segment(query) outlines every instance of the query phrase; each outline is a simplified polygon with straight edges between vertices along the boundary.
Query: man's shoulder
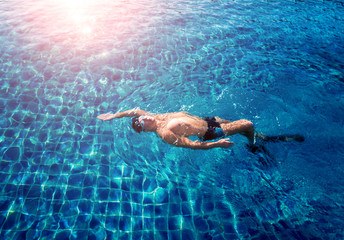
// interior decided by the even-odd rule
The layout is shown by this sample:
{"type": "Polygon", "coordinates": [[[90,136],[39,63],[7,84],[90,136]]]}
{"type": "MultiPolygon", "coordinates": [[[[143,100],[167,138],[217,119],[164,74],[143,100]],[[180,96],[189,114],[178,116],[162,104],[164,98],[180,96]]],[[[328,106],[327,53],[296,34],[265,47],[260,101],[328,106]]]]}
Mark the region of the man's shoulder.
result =
{"type": "Polygon", "coordinates": [[[162,126],[164,127],[159,127],[161,128],[157,129],[156,133],[161,137],[163,138],[169,136],[169,135],[173,135],[173,132],[166,126],[162,126]]]}

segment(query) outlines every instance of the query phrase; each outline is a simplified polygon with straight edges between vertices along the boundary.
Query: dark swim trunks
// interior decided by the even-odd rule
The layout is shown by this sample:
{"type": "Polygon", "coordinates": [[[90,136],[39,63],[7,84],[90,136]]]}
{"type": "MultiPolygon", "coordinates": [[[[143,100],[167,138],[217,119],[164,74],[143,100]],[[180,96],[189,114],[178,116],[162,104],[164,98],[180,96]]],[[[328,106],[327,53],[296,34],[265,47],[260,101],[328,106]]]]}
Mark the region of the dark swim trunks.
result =
{"type": "Polygon", "coordinates": [[[201,139],[201,140],[205,141],[209,140],[213,140],[225,136],[225,135],[222,128],[221,128],[220,124],[216,121],[215,117],[205,117],[204,119],[207,123],[208,124],[208,128],[205,134],[201,139]]]}

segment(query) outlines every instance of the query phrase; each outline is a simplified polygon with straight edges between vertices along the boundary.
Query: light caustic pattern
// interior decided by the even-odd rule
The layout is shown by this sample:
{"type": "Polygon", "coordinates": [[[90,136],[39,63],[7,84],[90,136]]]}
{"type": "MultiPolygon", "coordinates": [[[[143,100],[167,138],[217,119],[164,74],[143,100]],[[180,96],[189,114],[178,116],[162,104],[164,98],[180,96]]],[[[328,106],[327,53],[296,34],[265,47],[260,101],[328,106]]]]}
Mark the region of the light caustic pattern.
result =
{"type": "Polygon", "coordinates": [[[343,116],[343,40],[343,8],[338,1],[161,1],[56,0],[40,1],[0,1],[0,239],[267,239],[282,239],[343,238],[343,162],[343,124],[339,116],[343,116]],[[187,111],[200,116],[218,116],[231,120],[245,118],[253,121],[258,129],[268,134],[301,133],[307,137],[303,144],[271,144],[266,146],[275,159],[275,166],[263,167],[258,160],[259,156],[248,153],[243,136],[232,136],[235,146],[228,150],[217,149],[200,151],[170,147],[153,134],[136,134],[130,127],[130,119],[120,119],[113,122],[102,122],[96,119],[98,114],[136,107],[155,112],[187,111]]]}

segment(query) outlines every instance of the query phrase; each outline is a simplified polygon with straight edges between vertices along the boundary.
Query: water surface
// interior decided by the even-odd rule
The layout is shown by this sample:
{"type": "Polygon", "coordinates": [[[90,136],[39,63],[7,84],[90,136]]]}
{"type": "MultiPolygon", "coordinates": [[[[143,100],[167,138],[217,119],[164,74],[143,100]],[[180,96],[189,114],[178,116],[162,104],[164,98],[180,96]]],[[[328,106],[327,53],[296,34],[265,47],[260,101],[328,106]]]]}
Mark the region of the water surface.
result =
{"type": "Polygon", "coordinates": [[[344,104],[343,96],[344,10],[342,1],[181,1],[142,0],[136,1],[28,1],[13,0],[0,2],[0,167],[0,234],[3,239],[186,239],[343,239],[343,128],[344,104]],[[241,136],[232,136],[235,146],[230,150],[216,149],[205,151],[175,148],[163,142],[153,134],[136,134],[130,127],[130,119],[121,119],[111,122],[101,122],[95,118],[98,114],[136,108],[154,112],[186,111],[199,116],[218,116],[231,120],[244,118],[253,121],[257,130],[269,134],[299,133],[307,137],[304,143],[270,143],[267,147],[275,161],[266,167],[261,164],[258,156],[249,153],[245,147],[246,140],[241,136]]]}

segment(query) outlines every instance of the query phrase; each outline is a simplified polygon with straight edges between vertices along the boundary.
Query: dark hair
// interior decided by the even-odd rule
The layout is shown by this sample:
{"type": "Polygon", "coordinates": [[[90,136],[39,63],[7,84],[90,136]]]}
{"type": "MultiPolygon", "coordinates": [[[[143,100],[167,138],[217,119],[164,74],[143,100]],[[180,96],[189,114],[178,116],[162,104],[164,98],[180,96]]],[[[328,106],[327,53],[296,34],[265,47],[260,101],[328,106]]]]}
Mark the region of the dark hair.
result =
{"type": "Polygon", "coordinates": [[[135,131],[139,133],[143,130],[142,127],[139,122],[139,117],[134,117],[132,120],[132,126],[135,131]]]}

